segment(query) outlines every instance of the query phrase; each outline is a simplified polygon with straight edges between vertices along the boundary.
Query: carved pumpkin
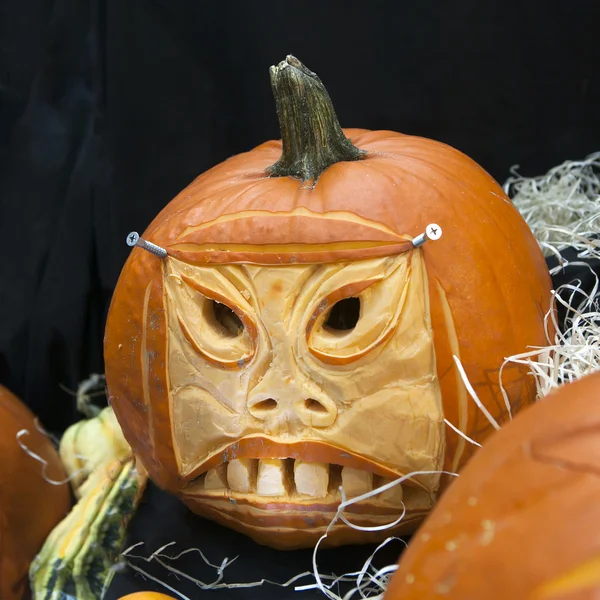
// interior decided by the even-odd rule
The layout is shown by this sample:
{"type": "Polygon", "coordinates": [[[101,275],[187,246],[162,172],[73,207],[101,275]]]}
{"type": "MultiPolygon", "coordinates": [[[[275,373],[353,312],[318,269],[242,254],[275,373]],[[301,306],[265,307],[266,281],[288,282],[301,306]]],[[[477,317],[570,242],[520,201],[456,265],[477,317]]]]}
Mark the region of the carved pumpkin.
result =
{"type": "MultiPolygon", "coordinates": [[[[499,391],[498,373],[505,356],[545,343],[544,314],[550,307],[550,278],[542,255],[527,225],[494,180],[468,157],[442,143],[389,131],[341,130],[321,81],[292,56],[271,71],[283,142],[271,141],[212,168],[183,190],[153,221],[144,237],[167,251],[165,260],[135,247],[122,271],[112,302],[105,334],[106,373],[111,403],[129,443],[154,482],[181,497],[192,510],[248,534],[261,543],[283,548],[312,546],[330,522],[340,501],[339,484],[352,496],[412,471],[458,470],[472,451],[462,438],[446,428],[444,418],[480,442],[491,428],[467,395],[452,357],[458,356],[483,403],[497,420],[504,421],[507,412],[499,391]],[[416,248],[411,242],[432,221],[444,227],[443,238],[416,248]]],[[[366,526],[392,522],[406,505],[406,517],[396,532],[411,530],[428,511],[445,482],[437,473],[413,476],[403,488],[353,507],[352,520],[366,526]]],[[[514,411],[535,399],[534,383],[516,366],[504,370],[504,384],[514,411]]],[[[329,533],[330,544],[371,541],[377,538],[339,524],[329,533]]]]}
{"type": "Polygon", "coordinates": [[[492,437],[467,465],[430,515],[403,555],[385,596],[386,600],[409,600],[426,598],[450,600],[526,598],[533,600],[596,598],[600,595],[600,565],[598,533],[600,524],[600,372],[563,386],[520,414],[492,437]]]}
{"type": "Polygon", "coordinates": [[[46,537],[55,525],[68,513],[70,506],[69,484],[53,485],[44,478],[44,473],[48,479],[60,481],[66,478],[59,456],[49,439],[37,429],[34,415],[21,401],[4,387],[0,386],[0,599],[5,600],[20,600],[28,595],[28,571],[31,562],[42,546],[46,537]],[[17,436],[21,430],[27,430],[18,437],[24,446],[48,463],[43,472],[43,465],[28,454],[18,443],[17,436]]]}

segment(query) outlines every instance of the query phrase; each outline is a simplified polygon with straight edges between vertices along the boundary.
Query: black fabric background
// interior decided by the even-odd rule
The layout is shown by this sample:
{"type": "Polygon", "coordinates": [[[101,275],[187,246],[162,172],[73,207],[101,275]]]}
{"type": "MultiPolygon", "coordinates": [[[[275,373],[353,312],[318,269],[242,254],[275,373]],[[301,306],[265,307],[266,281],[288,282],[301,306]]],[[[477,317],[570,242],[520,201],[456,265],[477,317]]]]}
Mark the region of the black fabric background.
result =
{"type": "MultiPolygon", "coordinates": [[[[279,135],[267,70],[291,52],[318,73],[328,87],[343,126],[390,129],[439,139],[464,151],[502,182],[515,162],[527,176],[540,174],[566,159],[579,159],[600,148],[600,45],[597,38],[600,6],[597,0],[497,1],[474,0],[358,1],[269,0],[217,2],[190,0],[0,0],[0,381],[27,401],[48,429],[59,432],[77,419],[73,399],[60,385],[73,389],[92,372],[102,372],[102,335],[108,303],[128,250],[123,238],[131,230],[141,231],[171,198],[201,172],[230,156],[279,135]]],[[[170,530],[193,532],[222,558],[239,545],[252,555],[248,541],[200,520],[192,523],[179,505],[152,488],[131,534],[170,542],[170,530]]],[[[280,580],[299,571],[278,554],[257,552],[245,578],[269,577],[280,580]],[[268,564],[271,572],[257,572],[268,564]]],[[[217,597],[263,598],[266,590],[218,593],[217,597]]],[[[119,575],[124,590],[133,581],[119,575]]],[[[189,535],[179,542],[194,546],[189,535]]],[[[285,597],[275,588],[274,597],[285,597]]]]}
{"type": "Polygon", "coordinates": [[[502,1],[355,1],[270,0],[215,2],[183,0],[0,0],[0,382],[24,398],[49,428],[58,432],[75,420],[74,400],[59,385],[73,388],[92,372],[102,372],[102,328],[111,294],[128,251],[123,239],[130,230],[141,231],[172,197],[200,173],[227,157],[279,135],[267,69],[292,52],[319,74],[328,87],[344,126],[391,129],[436,138],[465,151],[502,183],[516,162],[525,174],[538,175],[564,160],[581,158],[600,148],[600,51],[595,26],[600,20],[600,4],[595,0],[502,1]]]}

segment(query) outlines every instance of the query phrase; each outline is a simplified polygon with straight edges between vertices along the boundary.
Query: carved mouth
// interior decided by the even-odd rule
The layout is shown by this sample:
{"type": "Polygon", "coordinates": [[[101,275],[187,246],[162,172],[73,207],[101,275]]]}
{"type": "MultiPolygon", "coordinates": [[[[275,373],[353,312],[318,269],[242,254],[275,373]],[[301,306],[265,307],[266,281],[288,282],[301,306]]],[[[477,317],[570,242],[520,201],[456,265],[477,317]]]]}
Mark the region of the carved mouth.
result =
{"type": "MultiPolygon", "coordinates": [[[[339,522],[330,527],[342,500],[341,487],[347,500],[375,491],[387,482],[398,479],[402,474],[369,459],[325,443],[311,441],[283,443],[261,436],[244,438],[218,452],[188,474],[188,482],[181,494],[182,500],[195,512],[252,537],[256,542],[284,550],[308,547],[327,531],[328,535],[325,545],[364,543],[364,535],[339,522]]],[[[399,484],[347,506],[344,512],[352,517],[352,522],[359,527],[386,526],[402,515],[402,520],[394,527],[394,535],[412,533],[420,521],[432,508],[436,500],[437,480],[428,486],[416,478],[399,484]]]]}
{"type": "MultiPolygon", "coordinates": [[[[289,443],[282,443],[263,436],[245,437],[228,446],[197,467],[191,475],[184,492],[186,496],[197,498],[228,498],[233,502],[268,503],[274,509],[292,504],[299,508],[304,505],[340,503],[342,486],[347,499],[365,494],[391,481],[400,478],[401,474],[367,458],[322,442],[308,441],[289,443]]],[[[404,482],[369,498],[368,502],[391,508],[400,508],[407,504],[430,504],[433,497],[433,490],[429,490],[417,479],[409,479],[404,482]]]]}
{"type": "MultiPolygon", "coordinates": [[[[350,467],[356,470],[365,471],[389,480],[402,477],[405,473],[379,463],[371,459],[325,442],[315,441],[299,441],[288,443],[279,441],[266,436],[255,435],[245,437],[223,448],[195,467],[185,478],[189,482],[188,486],[196,486],[198,479],[209,471],[223,464],[239,459],[295,459],[302,462],[311,463],[322,463],[344,467],[350,467]]],[[[404,482],[405,486],[422,488],[434,492],[417,476],[408,479],[404,482]]]]}
{"type": "MultiPolygon", "coordinates": [[[[367,493],[391,481],[391,479],[376,475],[371,471],[335,464],[308,462],[291,458],[237,458],[214,467],[198,478],[187,487],[186,494],[190,496],[217,497],[227,496],[234,499],[269,499],[284,503],[290,502],[312,504],[315,500],[327,503],[342,499],[338,488],[343,487],[346,497],[351,498],[367,493]]],[[[389,506],[402,507],[405,489],[400,484],[373,497],[374,502],[380,502],[389,506]]],[[[423,494],[429,495],[426,491],[412,488],[410,494],[419,491],[423,494]]]]}

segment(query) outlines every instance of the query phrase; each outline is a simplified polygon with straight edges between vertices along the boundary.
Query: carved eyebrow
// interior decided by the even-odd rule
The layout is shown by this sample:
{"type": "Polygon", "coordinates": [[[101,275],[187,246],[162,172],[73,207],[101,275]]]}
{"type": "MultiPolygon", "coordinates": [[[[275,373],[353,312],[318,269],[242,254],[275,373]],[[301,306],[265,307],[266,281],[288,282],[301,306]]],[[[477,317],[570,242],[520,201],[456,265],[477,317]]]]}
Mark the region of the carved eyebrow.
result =
{"type": "Polygon", "coordinates": [[[337,263],[343,261],[355,261],[367,258],[382,258],[404,254],[413,248],[412,242],[410,240],[397,242],[358,241],[306,244],[257,245],[251,244],[211,244],[207,243],[199,244],[190,242],[168,245],[169,254],[177,258],[196,265],[238,264],[246,263],[258,265],[327,264],[337,263]]]}

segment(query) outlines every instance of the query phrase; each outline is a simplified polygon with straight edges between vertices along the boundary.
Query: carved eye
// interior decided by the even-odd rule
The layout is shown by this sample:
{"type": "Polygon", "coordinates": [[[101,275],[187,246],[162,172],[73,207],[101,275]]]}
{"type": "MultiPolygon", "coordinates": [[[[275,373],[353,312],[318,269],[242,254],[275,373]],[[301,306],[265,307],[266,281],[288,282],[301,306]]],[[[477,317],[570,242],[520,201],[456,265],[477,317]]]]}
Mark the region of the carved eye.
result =
{"type": "Polygon", "coordinates": [[[393,332],[402,303],[401,298],[404,286],[393,287],[384,280],[365,280],[346,285],[330,293],[317,304],[307,324],[306,339],[310,353],[324,363],[334,365],[345,365],[360,359],[385,342],[393,332]]]}
{"type": "Polygon", "coordinates": [[[327,329],[334,331],[348,331],[355,328],[360,317],[361,305],[361,301],[359,297],[350,297],[337,301],[329,311],[325,319],[323,326],[327,329]]]}
{"type": "Polygon", "coordinates": [[[202,358],[219,367],[229,369],[237,369],[246,365],[253,358],[257,337],[256,326],[243,310],[211,290],[200,285],[197,281],[182,275],[181,279],[182,285],[173,286],[175,293],[173,298],[180,328],[186,340],[202,358]]]}
{"type": "Polygon", "coordinates": [[[207,310],[207,316],[208,320],[213,321],[214,328],[225,337],[237,337],[243,332],[244,326],[240,318],[231,308],[224,304],[213,300],[206,302],[207,310]]]}

